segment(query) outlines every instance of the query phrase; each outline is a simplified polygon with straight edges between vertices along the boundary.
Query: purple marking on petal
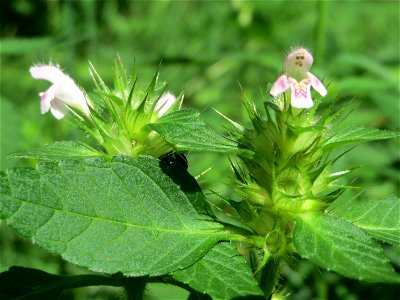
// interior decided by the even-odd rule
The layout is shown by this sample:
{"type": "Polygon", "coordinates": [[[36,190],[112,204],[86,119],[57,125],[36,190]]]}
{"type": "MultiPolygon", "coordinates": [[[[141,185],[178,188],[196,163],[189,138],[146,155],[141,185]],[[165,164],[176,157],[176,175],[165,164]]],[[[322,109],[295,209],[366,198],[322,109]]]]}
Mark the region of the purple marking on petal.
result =
{"type": "Polygon", "coordinates": [[[286,58],[284,64],[284,73],[289,77],[294,78],[299,81],[307,77],[307,73],[310,69],[313,63],[313,58],[309,51],[304,48],[296,48],[289,53],[286,58]]]}
{"type": "Polygon", "coordinates": [[[41,114],[47,113],[49,110],[51,106],[51,102],[52,102],[55,96],[54,93],[54,88],[52,85],[46,92],[38,94],[41,98],[40,104],[40,108],[41,114]]]}
{"type": "Polygon", "coordinates": [[[313,102],[312,100],[310,91],[311,81],[310,79],[305,79],[299,82],[292,78],[289,78],[289,82],[291,90],[291,104],[293,107],[300,108],[309,108],[313,106],[313,102]]]}

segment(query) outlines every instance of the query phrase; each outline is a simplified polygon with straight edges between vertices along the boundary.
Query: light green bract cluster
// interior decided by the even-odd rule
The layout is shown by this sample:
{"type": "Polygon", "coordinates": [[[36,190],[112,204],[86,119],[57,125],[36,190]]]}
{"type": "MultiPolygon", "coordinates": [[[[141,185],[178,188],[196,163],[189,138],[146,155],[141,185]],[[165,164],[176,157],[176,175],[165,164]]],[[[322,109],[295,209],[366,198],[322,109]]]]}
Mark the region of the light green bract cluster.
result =
{"type": "Polygon", "coordinates": [[[95,92],[89,96],[55,65],[35,66],[30,69],[33,78],[51,81],[51,87],[41,95],[41,113],[50,112],[59,120],[69,113],[70,120],[97,141],[91,146],[83,142],[65,141],[15,153],[11,157],[39,159],[36,168],[19,168],[8,170],[0,175],[0,217],[17,232],[48,251],[61,256],[64,260],[96,272],[75,277],[51,275],[39,270],[13,267],[0,275],[0,283],[13,281],[25,287],[23,291],[17,289],[0,290],[10,297],[47,297],[61,294],[64,289],[93,285],[121,286],[136,299],[142,299],[147,282],[165,282],[186,288],[194,299],[200,299],[206,294],[216,299],[279,299],[284,293],[284,281],[281,276],[283,266],[299,256],[323,268],[351,278],[372,282],[399,283],[400,279],[382,249],[381,242],[397,246],[400,242],[400,199],[394,196],[383,199],[338,201],[343,192],[351,186],[345,176],[353,172],[351,168],[338,169],[335,162],[357,145],[365,142],[399,137],[396,132],[352,126],[347,127],[340,122],[350,113],[350,106],[338,110],[333,102],[320,113],[321,97],[311,97],[311,87],[322,96],[328,95],[325,87],[309,70],[313,61],[311,54],[301,47],[290,52],[284,64],[284,72],[271,87],[262,112],[244,95],[243,102],[252,126],[246,127],[224,116],[232,125],[228,136],[221,135],[206,125],[196,110],[181,108],[182,96],[177,98],[164,90],[166,86],[157,81],[158,73],[144,89],[138,85],[136,73],[128,78],[120,60],[116,59],[114,88],[107,87],[92,65],[90,69],[96,88],[95,92]],[[231,185],[236,192],[229,198],[221,194],[207,199],[194,177],[189,174],[183,155],[194,151],[215,152],[228,156],[235,176],[231,185]],[[29,277],[38,277],[36,282],[25,281],[29,277]]]}
{"type": "Polygon", "coordinates": [[[139,87],[135,73],[128,77],[119,57],[115,60],[115,69],[114,88],[110,88],[106,85],[91,63],[90,71],[96,87],[95,94],[90,97],[80,88],[76,84],[68,75],[64,74],[58,66],[50,65],[38,65],[30,68],[31,76],[37,79],[44,79],[54,83],[45,93],[40,93],[41,101],[41,113],[51,112],[58,120],[62,118],[71,110],[76,125],[93,136],[102,147],[104,152],[109,155],[124,154],[135,157],[142,154],[150,155],[154,157],[159,157],[172,151],[172,146],[147,125],[153,123],[165,114],[180,109],[184,94],[177,98],[169,92],[165,92],[166,84],[158,82],[158,71],[146,88],[139,87]]]}
{"type": "MultiPolygon", "coordinates": [[[[330,207],[346,189],[353,188],[346,178],[355,168],[337,169],[334,165],[340,158],[357,145],[365,142],[397,137],[397,133],[361,127],[345,127],[341,123],[351,112],[351,105],[336,112],[334,102],[320,115],[316,114],[321,102],[321,97],[311,100],[310,87],[312,78],[317,78],[307,71],[312,64],[312,57],[306,49],[294,49],[285,61],[286,72],[290,64],[292,74],[302,74],[309,85],[303,98],[296,94],[297,85],[290,86],[290,76],[282,75],[272,87],[271,93],[274,97],[264,102],[265,112],[261,113],[253,102],[243,95],[243,102],[252,124],[250,129],[225,117],[231,124],[230,136],[235,136],[240,148],[250,151],[238,155],[231,162],[232,168],[236,176],[236,189],[242,197],[238,199],[220,201],[218,212],[225,211],[230,214],[219,214],[221,220],[257,236],[254,244],[262,252],[254,252],[251,248],[243,251],[252,263],[252,268],[260,282],[267,276],[271,280],[278,280],[279,269],[286,263],[292,261],[295,252],[318,265],[356,279],[379,282],[398,282],[399,278],[383,253],[379,244],[370,237],[377,237],[376,231],[384,231],[377,238],[396,245],[400,244],[400,200],[393,197],[390,205],[384,201],[375,201],[376,214],[392,206],[383,219],[379,221],[369,213],[369,225],[353,222],[356,218],[349,218],[340,219],[340,212],[348,210],[348,205],[354,205],[351,209],[371,206],[364,203],[350,204],[334,209],[330,207]],[[305,56],[311,63],[301,63],[305,56]],[[391,235],[386,239],[385,234],[391,235]]],[[[267,294],[274,292],[275,284],[268,283],[267,294]]],[[[320,94],[326,95],[326,90],[318,80],[320,94]]],[[[371,212],[365,209],[366,214],[371,212]]]]}

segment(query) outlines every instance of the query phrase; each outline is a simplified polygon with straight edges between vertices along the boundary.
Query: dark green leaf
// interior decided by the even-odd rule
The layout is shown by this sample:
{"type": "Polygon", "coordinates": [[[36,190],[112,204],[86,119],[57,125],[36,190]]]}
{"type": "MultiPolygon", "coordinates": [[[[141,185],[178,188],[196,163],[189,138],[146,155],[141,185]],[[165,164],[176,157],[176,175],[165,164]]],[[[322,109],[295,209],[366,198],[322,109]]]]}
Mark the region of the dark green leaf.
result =
{"type": "Polygon", "coordinates": [[[0,273],[0,299],[58,299],[62,292],[66,289],[95,285],[107,285],[118,286],[118,282],[112,277],[104,275],[95,275],[89,274],[85,275],[65,276],[54,275],[40,270],[30,268],[18,267],[12,267],[7,271],[0,273]]]}
{"type": "Polygon", "coordinates": [[[372,200],[362,201],[357,199],[343,205],[333,210],[333,214],[351,222],[357,226],[362,228],[375,238],[385,241],[394,245],[400,245],[400,198],[394,197],[390,197],[380,200],[372,200]]]}
{"type": "Polygon", "coordinates": [[[105,155],[97,150],[81,142],[65,141],[60,141],[62,142],[57,142],[40,147],[32,149],[24,150],[13,153],[8,156],[11,158],[33,158],[45,161],[65,160],[72,159],[78,159],[91,157],[95,157],[105,155]]]}
{"type": "Polygon", "coordinates": [[[344,220],[330,215],[312,214],[307,214],[297,218],[293,236],[294,245],[300,255],[305,258],[329,271],[331,270],[348,277],[366,281],[377,282],[400,282],[400,276],[396,274],[386,257],[385,257],[379,244],[375,242],[360,228],[344,220]]]}
{"type": "Polygon", "coordinates": [[[80,161],[63,161],[55,163],[41,163],[36,170],[26,169],[8,170],[8,176],[2,178],[0,189],[0,216],[18,232],[49,251],[60,255],[68,261],[100,272],[111,273],[119,272],[132,276],[165,274],[188,266],[208,252],[219,239],[227,238],[227,234],[220,231],[221,226],[205,216],[198,214],[190,202],[187,193],[191,191],[183,191],[161,169],[159,160],[149,157],[140,157],[136,159],[124,156],[115,156],[111,162],[99,158],[80,161]]]}
{"type": "Polygon", "coordinates": [[[177,271],[173,274],[174,278],[182,282],[186,283],[194,289],[207,294],[218,299],[232,299],[240,297],[253,296],[262,296],[263,292],[260,289],[252,273],[243,256],[241,256],[233,246],[228,243],[219,243],[212,249],[200,260],[193,265],[183,270],[177,271]]]}
{"type": "Polygon", "coordinates": [[[191,109],[185,109],[170,113],[162,117],[155,122],[149,125],[154,130],[163,136],[168,142],[172,144],[180,151],[190,150],[199,151],[206,151],[232,153],[242,152],[243,150],[238,148],[237,143],[228,139],[217,133],[207,126],[201,118],[199,113],[191,109]]]}

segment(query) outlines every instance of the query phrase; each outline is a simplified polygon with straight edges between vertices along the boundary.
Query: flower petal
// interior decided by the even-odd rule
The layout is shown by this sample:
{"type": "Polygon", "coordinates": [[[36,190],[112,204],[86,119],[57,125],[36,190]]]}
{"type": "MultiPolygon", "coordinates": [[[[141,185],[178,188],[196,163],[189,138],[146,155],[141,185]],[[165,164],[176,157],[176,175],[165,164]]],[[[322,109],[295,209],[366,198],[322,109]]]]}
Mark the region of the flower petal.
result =
{"type": "Polygon", "coordinates": [[[68,109],[66,105],[61,101],[57,99],[54,99],[54,101],[52,101],[50,110],[53,115],[56,119],[60,119],[64,117],[68,111],[68,109]]]}
{"type": "Polygon", "coordinates": [[[270,91],[270,94],[276,98],[277,97],[278,97],[289,88],[289,86],[288,79],[286,75],[281,75],[275,82],[272,87],[270,91]]]}
{"type": "Polygon", "coordinates": [[[327,95],[327,91],[323,84],[321,83],[317,77],[312,74],[313,73],[308,72],[307,74],[309,78],[311,81],[311,86],[323,97],[327,95]]]}
{"type": "Polygon", "coordinates": [[[81,111],[87,115],[89,115],[89,110],[84,93],[82,91],[75,83],[72,79],[71,79],[57,85],[57,92],[55,93],[55,97],[63,102],[68,105],[77,109],[81,111]]]}
{"type": "MultiPolygon", "coordinates": [[[[85,95],[81,89],[76,84],[72,78],[62,72],[62,71],[59,67],[52,65],[38,65],[30,68],[30,72],[33,78],[38,79],[44,79],[53,83],[51,88],[41,95],[42,99],[41,110],[42,114],[46,112],[50,109],[50,102],[54,99],[77,109],[87,115],[90,114],[85,95]]],[[[52,113],[54,109],[56,112],[52,114],[57,118],[62,118],[67,111],[66,108],[59,103],[52,105],[52,113]]]]}
{"type": "Polygon", "coordinates": [[[175,96],[175,95],[172,94],[168,92],[161,96],[156,105],[154,111],[158,112],[157,113],[157,116],[160,117],[166,113],[176,101],[177,100],[175,96]]]}
{"type": "Polygon", "coordinates": [[[35,79],[42,79],[55,83],[62,81],[68,76],[64,74],[60,68],[56,66],[50,65],[38,65],[36,66],[32,66],[30,69],[31,76],[35,79]]]}
{"type": "Polygon", "coordinates": [[[310,91],[311,81],[310,79],[305,79],[299,82],[292,78],[289,78],[289,82],[291,90],[291,105],[296,108],[310,108],[314,105],[312,100],[310,91]]]}
{"type": "Polygon", "coordinates": [[[313,58],[310,52],[304,48],[296,48],[291,51],[286,58],[284,64],[284,73],[289,77],[291,77],[299,81],[307,77],[307,73],[310,69],[313,63],[313,58]]]}
{"type": "Polygon", "coordinates": [[[40,110],[41,114],[45,114],[46,113],[50,110],[51,104],[51,103],[55,97],[54,92],[54,86],[51,86],[47,91],[43,93],[39,93],[39,95],[41,98],[40,106],[40,110]]]}

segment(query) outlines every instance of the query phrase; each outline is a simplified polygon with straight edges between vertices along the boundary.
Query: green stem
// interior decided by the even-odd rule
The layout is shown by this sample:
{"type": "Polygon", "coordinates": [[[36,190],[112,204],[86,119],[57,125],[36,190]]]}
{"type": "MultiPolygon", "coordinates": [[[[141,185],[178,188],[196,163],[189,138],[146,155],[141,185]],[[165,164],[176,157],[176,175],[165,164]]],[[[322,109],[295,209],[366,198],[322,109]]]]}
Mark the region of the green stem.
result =
{"type": "Polygon", "coordinates": [[[147,283],[146,278],[140,277],[136,278],[127,278],[126,281],[126,285],[125,283],[124,288],[126,295],[126,299],[129,300],[142,300],[144,295],[145,288],[147,283]]]}
{"type": "Polygon", "coordinates": [[[265,242],[265,238],[260,236],[252,235],[254,236],[246,236],[239,234],[234,234],[230,233],[230,234],[225,235],[224,240],[237,242],[241,242],[246,243],[252,245],[257,248],[261,248],[263,247],[265,242]]]}
{"type": "Polygon", "coordinates": [[[90,274],[83,275],[58,276],[62,280],[58,280],[46,286],[41,286],[37,289],[31,292],[24,295],[27,299],[34,299],[38,298],[42,295],[52,291],[62,290],[92,286],[99,286],[103,285],[116,287],[123,286],[125,279],[122,275],[115,275],[111,276],[90,274]]]}

